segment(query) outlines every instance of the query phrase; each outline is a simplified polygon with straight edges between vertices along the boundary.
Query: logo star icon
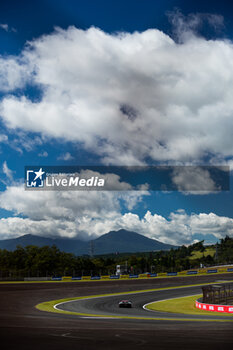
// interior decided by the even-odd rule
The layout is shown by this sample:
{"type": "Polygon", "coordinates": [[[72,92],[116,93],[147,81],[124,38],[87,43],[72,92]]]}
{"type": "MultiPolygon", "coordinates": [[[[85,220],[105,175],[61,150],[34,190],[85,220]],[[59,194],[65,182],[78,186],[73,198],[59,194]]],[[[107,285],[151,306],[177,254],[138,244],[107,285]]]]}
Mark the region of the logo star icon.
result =
{"type": "Polygon", "coordinates": [[[42,168],[40,168],[40,170],[36,172],[37,171],[34,172],[36,175],[33,181],[37,180],[38,178],[42,179],[42,175],[46,172],[42,171],[42,168]]]}

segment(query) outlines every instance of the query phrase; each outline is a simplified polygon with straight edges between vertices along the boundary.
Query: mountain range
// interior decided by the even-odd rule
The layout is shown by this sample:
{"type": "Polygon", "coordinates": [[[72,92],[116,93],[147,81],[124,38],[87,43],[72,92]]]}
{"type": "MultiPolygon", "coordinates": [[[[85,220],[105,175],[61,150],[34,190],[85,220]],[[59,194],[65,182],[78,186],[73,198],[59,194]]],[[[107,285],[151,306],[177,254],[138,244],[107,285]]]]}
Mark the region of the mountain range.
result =
{"type": "Polygon", "coordinates": [[[11,251],[16,249],[17,245],[24,247],[31,245],[40,246],[38,247],[56,245],[59,250],[71,253],[73,253],[78,256],[85,255],[96,255],[116,253],[129,253],[144,252],[162,250],[168,250],[174,246],[160,242],[156,240],[148,238],[138,233],[121,229],[118,231],[111,231],[91,241],[84,241],[73,238],[66,238],[54,237],[56,238],[43,237],[29,234],[16,238],[12,239],[0,240],[0,249],[6,249],[11,251]]]}

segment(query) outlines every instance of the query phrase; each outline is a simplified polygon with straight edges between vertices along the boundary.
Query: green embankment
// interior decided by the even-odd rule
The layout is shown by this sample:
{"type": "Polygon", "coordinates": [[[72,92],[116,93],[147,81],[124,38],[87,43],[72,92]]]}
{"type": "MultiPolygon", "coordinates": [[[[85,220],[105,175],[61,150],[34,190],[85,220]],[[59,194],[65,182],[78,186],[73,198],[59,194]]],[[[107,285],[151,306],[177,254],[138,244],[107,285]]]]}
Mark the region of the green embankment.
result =
{"type": "Polygon", "coordinates": [[[152,303],[147,305],[146,308],[149,310],[156,311],[173,313],[177,313],[193,315],[214,315],[219,316],[222,314],[225,316],[233,317],[233,314],[226,313],[222,312],[221,313],[217,312],[208,311],[200,310],[195,307],[195,301],[203,295],[194,295],[196,296],[191,296],[172,299],[165,300],[152,303]]]}
{"type": "Polygon", "coordinates": [[[193,251],[192,255],[188,258],[191,260],[199,259],[203,257],[203,254],[205,258],[206,257],[209,255],[212,257],[214,257],[216,250],[217,249],[213,248],[209,247],[211,248],[206,248],[204,252],[198,251],[193,251]]]}

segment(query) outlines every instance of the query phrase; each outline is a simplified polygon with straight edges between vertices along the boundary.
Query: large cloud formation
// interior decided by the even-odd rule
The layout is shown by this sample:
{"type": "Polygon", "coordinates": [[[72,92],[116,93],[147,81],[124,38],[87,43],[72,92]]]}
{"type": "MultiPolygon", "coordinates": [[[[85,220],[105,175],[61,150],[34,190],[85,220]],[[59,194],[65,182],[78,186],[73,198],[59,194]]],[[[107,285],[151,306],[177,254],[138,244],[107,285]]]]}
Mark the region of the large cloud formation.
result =
{"type": "Polygon", "coordinates": [[[97,192],[93,191],[89,192],[72,192],[74,191],[61,192],[25,191],[23,186],[9,186],[5,192],[0,193],[0,207],[13,212],[16,216],[0,219],[0,225],[1,239],[19,236],[29,233],[44,236],[76,237],[83,239],[89,239],[100,236],[112,230],[118,230],[122,228],[140,233],[163,242],[179,245],[192,243],[195,234],[201,234],[208,239],[212,234],[213,240],[223,238],[227,234],[233,236],[233,218],[221,217],[213,213],[206,214],[202,213],[188,215],[184,210],[180,210],[170,213],[168,219],[160,215],[147,211],[142,218],[131,212],[135,205],[144,198],[145,192],[97,192]],[[124,214],[121,213],[121,200],[129,211],[124,214]]]}
{"type": "Polygon", "coordinates": [[[5,124],[10,128],[38,132],[44,135],[80,143],[87,149],[100,155],[104,163],[135,165],[144,163],[146,158],[163,162],[171,161],[198,162],[208,155],[220,161],[226,157],[232,158],[233,99],[233,43],[226,40],[208,40],[187,32],[180,44],[159,30],[151,29],[143,32],[107,34],[95,27],[84,31],[71,26],[66,30],[58,28],[51,34],[40,37],[29,43],[18,57],[8,57],[0,58],[0,85],[4,93],[9,93],[0,102],[0,114],[5,124]],[[15,90],[34,85],[41,90],[41,99],[33,100],[25,96],[14,95],[15,90]]]}

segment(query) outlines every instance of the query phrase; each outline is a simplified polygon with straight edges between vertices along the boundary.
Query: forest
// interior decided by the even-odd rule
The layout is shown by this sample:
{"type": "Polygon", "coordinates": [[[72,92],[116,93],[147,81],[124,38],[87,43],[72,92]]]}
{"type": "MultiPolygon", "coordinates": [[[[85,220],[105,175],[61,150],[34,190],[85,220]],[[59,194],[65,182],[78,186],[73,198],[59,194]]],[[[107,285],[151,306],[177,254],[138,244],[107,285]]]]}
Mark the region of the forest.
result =
{"type": "Polygon", "coordinates": [[[215,245],[209,246],[204,246],[203,241],[187,246],[182,246],[176,249],[171,249],[168,251],[157,251],[145,253],[124,254],[97,256],[76,256],[73,254],[60,251],[56,246],[43,246],[45,247],[30,246],[24,247],[18,245],[15,251],[0,250],[0,278],[13,278],[17,279],[35,276],[39,277],[50,276],[82,276],[89,275],[94,276],[115,274],[116,270],[116,265],[121,265],[123,268],[123,273],[131,273],[135,274],[150,272],[150,273],[169,272],[177,272],[190,269],[198,268],[201,266],[210,266],[220,264],[228,264],[233,263],[233,239],[227,236],[215,245]]]}

